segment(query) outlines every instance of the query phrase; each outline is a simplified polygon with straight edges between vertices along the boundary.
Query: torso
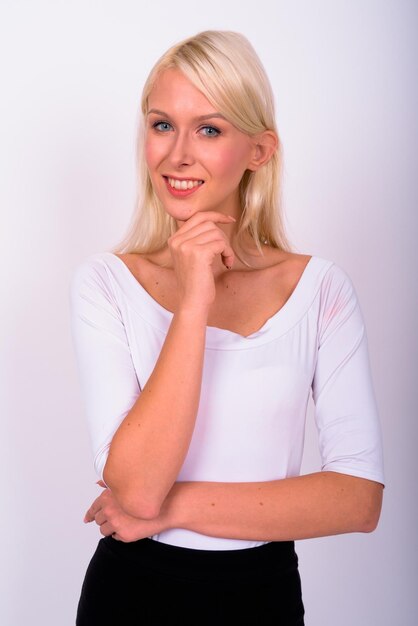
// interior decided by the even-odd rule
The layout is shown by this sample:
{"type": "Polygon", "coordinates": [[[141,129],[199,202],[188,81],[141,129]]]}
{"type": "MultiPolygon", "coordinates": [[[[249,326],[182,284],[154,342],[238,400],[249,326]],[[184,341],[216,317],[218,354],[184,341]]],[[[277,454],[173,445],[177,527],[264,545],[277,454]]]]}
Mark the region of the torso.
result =
{"type": "MultiPolygon", "coordinates": [[[[209,311],[207,325],[232,331],[245,337],[254,333],[262,327],[269,318],[282,308],[292,294],[311,256],[293,253],[286,253],[270,247],[268,252],[262,262],[263,266],[256,269],[227,270],[216,279],[216,298],[209,311]]],[[[150,254],[127,253],[117,255],[126,265],[133,275],[151,296],[155,300],[167,310],[174,312],[178,305],[178,294],[174,270],[160,264],[160,257],[158,253],[150,254]]]]}

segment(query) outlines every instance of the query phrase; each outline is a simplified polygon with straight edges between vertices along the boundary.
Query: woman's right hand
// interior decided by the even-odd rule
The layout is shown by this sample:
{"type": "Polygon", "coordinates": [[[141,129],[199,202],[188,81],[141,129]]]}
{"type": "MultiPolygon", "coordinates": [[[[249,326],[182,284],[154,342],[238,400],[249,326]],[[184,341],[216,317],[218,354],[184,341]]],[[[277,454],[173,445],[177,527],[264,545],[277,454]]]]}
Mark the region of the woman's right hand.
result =
{"type": "Polygon", "coordinates": [[[194,309],[208,309],[215,299],[216,291],[214,276],[212,265],[216,256],[220,253],[225,266],[232,266],[234,259],[234,252],[225,233],[217,226],[215,222],[232,223],[235,219],[215,211],[197,212],[183,224],[167,241],[173,261],[179,293],[179,306],[194,309]]]}
{"type": "Polygon", "coordinates": [[[124,542],[131,542],[160,533],[174,526],[169,505],[170,499],[166,499],[161,508],[159,515],[152,519],[144,519],[138,518],[126,513],[119,504],[112,492],[101,480],[96,483],[105,488],[97,499],[96,498],[86,513],[83,522],[88,523],[94,521],[100,527],[100,531],[103,536],[111,536],[116,540],[124,542]]]}

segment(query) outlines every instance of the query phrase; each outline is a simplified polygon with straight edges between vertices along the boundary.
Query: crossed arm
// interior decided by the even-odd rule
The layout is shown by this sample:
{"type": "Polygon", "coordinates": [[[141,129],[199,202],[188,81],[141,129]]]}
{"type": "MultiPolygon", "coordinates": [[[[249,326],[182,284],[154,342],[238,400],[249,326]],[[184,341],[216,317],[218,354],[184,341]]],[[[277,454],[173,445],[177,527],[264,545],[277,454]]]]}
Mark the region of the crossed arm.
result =
{"type": "Polygon", "coordinates": [[[175,482],[157,515],[154,519],[143,519],[130,515],[123,510],[110,489],[105,488],[86,513],[85,522],[96,521],[103,536],[113,535],[115,539],[129,542],[156,534],[170,528],[183,528],[211,536],[262,541],[287,541],[354,532],[371,532],[377,527],[382,504],[383,485],[375,481],[335,472],[324,471],[301,476],[265,482],[235,483],[201,482],[175,482]]]}
{"type": "MultiPolygon", "coordinates": [[[[116,539],[131,541],[156,534],[170,528],[183,528],[211,536],[264,541],[293,540],[352,532],[371,532],[376,528],[381,511],[383,487],[382,483],[333,471],[324,471],[301,476],[264,482],[221,483],[217,482],[175,482],[188,450],[199,402],[207,312],[179,310],[174,316],[157,364],[137,400],[113,436],[103,476],[107,486],[87,512],[86,521],[96,521],[104,535],[113,535],[116,539]]],[[[123,344],[125,331],[112,312],[106,319],[112,330],[105,338],[110,341],[115,335],[119,338],[112,343],[112,355],[122,350],[120,371],[124,372],[131,360],[128,348],[123,344]]],[[[90,346],[92,341],[102,335],[91,334],[90,326],[79,321],[80,343],[90,346]]],[[[82,309],[83,317],[94,316],[98,312],[82,309]]],[[[100,385],[100,380],[92,376],[87,384],[100,385]]],[[[109,303],[105,299],[98,310],[100,314],[109,303]]],[[[352,366],[363,377],[362,360],[360,367],[352,366]]],[[[82,298],[83,307],[89,306],[90,299],[82,298]]],[[[89,362],[83,351],[87,371],[89,362]]]]}

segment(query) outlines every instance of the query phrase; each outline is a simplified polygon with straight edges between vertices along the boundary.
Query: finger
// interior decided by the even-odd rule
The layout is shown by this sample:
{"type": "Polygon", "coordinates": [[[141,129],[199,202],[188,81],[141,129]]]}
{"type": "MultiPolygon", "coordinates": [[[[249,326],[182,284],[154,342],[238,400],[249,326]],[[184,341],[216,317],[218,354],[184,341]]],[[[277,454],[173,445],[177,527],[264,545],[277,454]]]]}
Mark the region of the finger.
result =
{"type": "Polygon", "coordinates": [[[213,254],[221,254],[222,261],[226,267],[230,268],[233,263],[235,258],[235,254],[233,249],[230,244],[227,238],[222,236],[214,236],[213,233],[208,233],[206,236],[199,237],[199,241],[196,241],[196,245],[210,245],[210,249],[213,254]]]}
{"type": "Polygon", "coordinates": [[[101,525],[108,521],[108,517],[107,516],[103,511],[103,509],[102,509],[98,511],[95,516],[95,520],[96,524],[101,525]]]}
{"type": "Polygon", "coordinates": [[[115,531],[115,529],[113,525],[109,522],[106,521],[106,522],[100,525],[100,533],[104,536],[108,536],[112,535],[115,531]]]}
{"type": "Polygon", "coordinates": [[[186,232],[191,227],[206,221],[219,222],[227,223],[231,223],[237,220],[231,216],[228,216],[216,211],[201,211],[196,213],[182,223],[182,226],[176,231],[186,232]]]}
{"type": "Polygon", "coordinates": [[[95,512],[94,512],[91,507],[85,514],[84,518],[83,519],[84,523],[88,523],[94,521],[95,519],[95,512]]]}
{"type": "Polygon", "coordinates": [[[94,520],[97,513],[102,507],[102,502],[100,498],[100,497],[95,499],[95,500],[87,511],[84,517],[84,522],[86,523],[90,522],[94,520]]]}
{"type": "Polygon", "coordinates": [[[228,241],[221,237],[217,236],[212,232],[208,232],[205,236],[193,237],[197,240],[194,243],[195,246],[208,246],[212,244],[208,249],[212,255],[221,254],[223,264],[230,270],[235,258],[235,253],[228,241]]]}
{"type": "Polygon", "coordinates": [[[188,225],[189,227],[183,230],[183,228],[178,230],[172,238],[175,238],[176,244],[186,241],[200,234],[209,231],[214,232],[220,230],[213,221],[206,220],[202,222],[188,225]]]}
{"type": "Polygon", "coordinates": [[[221,254],[222,261],[226,267],[232,266],[235,257],[234,252],[229,242],[222,238],[216,237],[215,239],[209,232],[208,235],[198,242],[196,242],[197,245],[214,244],[215,252],[221,254]]]}
{"type": "Polygon", "coordinates": [[[188,242],[191,245],[203,245],[217,242],[225,245],[229,244],[225,235],[218,229],[209,229],[202,232],[198,232],[194,234],[188,232],[188,237],[184,239],[184,243],[188,242]]]}
{"type": "Polygon", "coordinates": [[[178,246],[187,242],[196,245],[202,245],[210,243],[220,243],[225,248],[222,250],[217,250],[223,258],[223,262],[227,267],[233,264],[235,257],[234,252],[229,242],[228,237],[224,234],[222,230],[217,227],[210,222],[205,223],[194,226],[186,232],[177,237],[176,242],[178,246]]]}
{"type": "Polygon", "coordinates": [[[233,264],[234,260],[234,255],[229,255],[221,254],[222,258],[222,262],[225,266],[228,269],[232,269],[233,264]]]}

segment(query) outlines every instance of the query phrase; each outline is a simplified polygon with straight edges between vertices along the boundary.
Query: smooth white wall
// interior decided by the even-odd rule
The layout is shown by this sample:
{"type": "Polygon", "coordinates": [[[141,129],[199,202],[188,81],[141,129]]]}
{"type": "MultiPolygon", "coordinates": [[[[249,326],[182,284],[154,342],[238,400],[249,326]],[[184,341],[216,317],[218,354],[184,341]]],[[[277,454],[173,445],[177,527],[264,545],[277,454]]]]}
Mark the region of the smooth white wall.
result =
{"type": "MultiPolygon", "coordinates": [[[[255,46],[270,76],[277,99],[277,117],[285,153],[285,202],[289,234],[299,251],[330,258],[347,270],[357,289],[366,321],[373,375],[383,431],[387,485],[380,524],[373,534],[358,533],[297,542],[307,626],[413,626],[416,622],[417,551],[416,460],[417,427],[416,423],[417,265],[416,245],[417,47],[417,4],[403,0],[212,1],[208,3],[153,1],[148,8],[136,1],[17,1],[0,4],[0,46],[1,80],[0,117],[1,227],[0,231],[2,308],[1,343],[1,421],[3,433],[0,450],[2,533],[0,623],[6,626],[71,626],[85,570],[100,536],[97,526],[82,524],[83,513],[100,491],[96,485],[69,328],[68,283],[74,266],[92,252],[108,250],[125,231],[135,201],[134,148],[138,103],[143,82],[154,61],[173,42],[210,27],[243,32],[255,46]]],[[[320,470],[312,403],[309,408],[303,473],[320,470]]]]}

